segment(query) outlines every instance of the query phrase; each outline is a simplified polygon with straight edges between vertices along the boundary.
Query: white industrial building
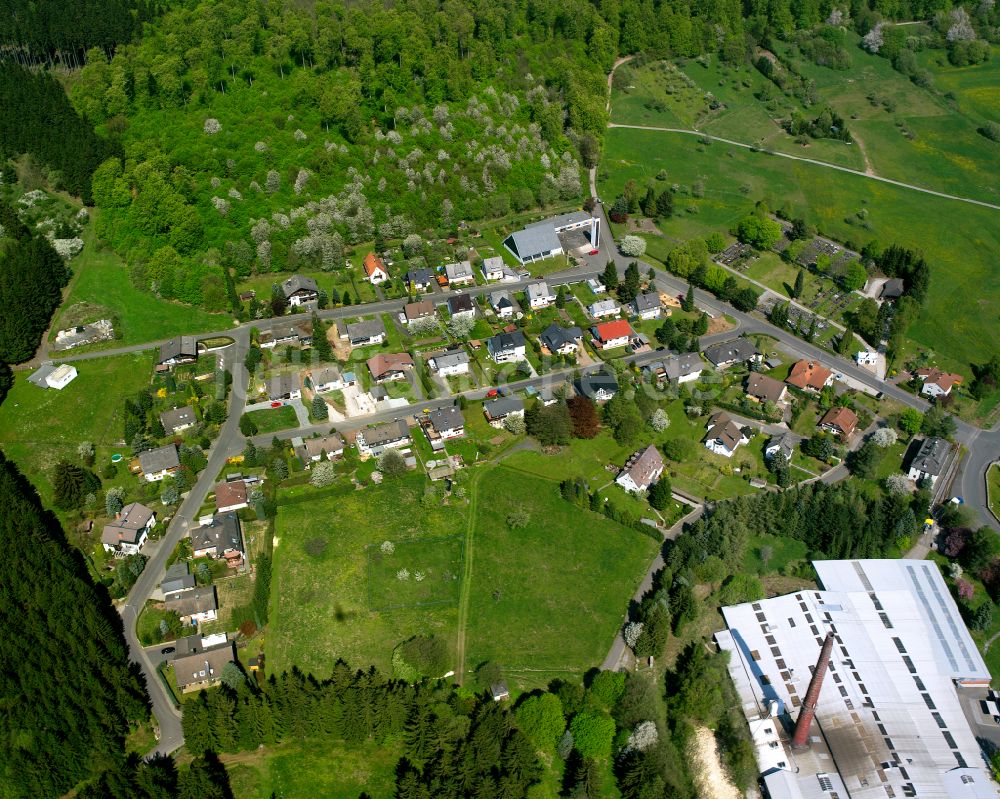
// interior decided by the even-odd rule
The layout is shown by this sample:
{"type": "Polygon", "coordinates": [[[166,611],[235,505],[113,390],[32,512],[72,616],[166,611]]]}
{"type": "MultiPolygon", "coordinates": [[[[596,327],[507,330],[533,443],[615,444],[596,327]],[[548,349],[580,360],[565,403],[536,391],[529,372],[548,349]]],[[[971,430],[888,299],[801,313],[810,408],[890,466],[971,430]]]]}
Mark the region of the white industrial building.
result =
{"type": "Polygon", "coordinates": [[[961,693],[989,684],[990,675],[934,562],[915,560],[846,560],[813,562],[822,587],[722,609],[728,629],[715,633],[720,648],[730,653],[729,671],[739,695],[755,746],[762,782],[771,799],[885,799],[918,797],[986,799],[997,795],[960,702],[961,693]]]}
{"type": "Polygon", "coordinates": [[[504,246],[522,265],[528,263],[559,255],[565,251],[560,235],[574,231],[582,231],[586,242],[593,248],[598,248],[600,240],[600,218],[583,211],[575,211],[546,219],[511,234],[503,241],[504,246]]]}

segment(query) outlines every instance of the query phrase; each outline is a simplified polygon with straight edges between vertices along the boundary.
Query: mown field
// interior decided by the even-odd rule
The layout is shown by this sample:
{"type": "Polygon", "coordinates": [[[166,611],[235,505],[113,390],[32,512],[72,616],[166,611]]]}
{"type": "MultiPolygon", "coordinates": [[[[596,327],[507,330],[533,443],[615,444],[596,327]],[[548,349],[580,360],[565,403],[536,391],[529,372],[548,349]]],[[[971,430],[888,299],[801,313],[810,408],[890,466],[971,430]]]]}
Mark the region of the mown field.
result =
{"type": "Polygon", "coordinates": [[[909,334],[914,342],[934,354],[940,364],[969,374],[969,362],[981,362],[1000,350],[1000,327],[995,323],[1000,307],[1000,294],[995,276],[995,254],[1000,251],[1000,212],[912,191],[831,169],[717,143],[706,146],[690,135],[614,128],[608,131],[604,159],[598,174],[601,195],[614,198],[631,178],[641,184],[665,185],[654,179],[661,169],[667,172],[666,185],[678,184],[674,218],[660,225],[668,244],[729,228],[759,200],[804,216],[833,238],[860,246],[874,238],[884,244],[895,242],[923,251],[933,269],[929,301],[909,334]],[[702,196],[692,196],[695,183],[702,196]]]}

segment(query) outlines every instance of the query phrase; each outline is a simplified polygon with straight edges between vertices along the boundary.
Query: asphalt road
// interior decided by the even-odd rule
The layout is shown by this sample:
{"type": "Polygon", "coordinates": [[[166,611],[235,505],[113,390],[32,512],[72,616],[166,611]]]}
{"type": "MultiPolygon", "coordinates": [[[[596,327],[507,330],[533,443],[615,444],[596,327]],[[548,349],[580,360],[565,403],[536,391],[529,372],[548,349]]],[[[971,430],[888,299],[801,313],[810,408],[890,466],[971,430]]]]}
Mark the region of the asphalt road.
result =
{"type": "MultiPolygon", "coordinates": [[[[249,377],[243,363],[250,341],[250,329],[267,330],[275,325],[307,320],[311,315],[305,313],[271,320],[257,320],[213,333],[202,334],[198,337],[230,336],[236,343],[220,352],[233,376],[228,418],[208,456],[208,465],[183,500],[156,549],[149,548],[150,559],[121,609],[132,658],[141,665],[160,728],[160,740],[152,753],[168,754],[183,744],[180,716],[155,670],[154,657],[137,640],[135,625],[137,617],[148,597],[162,579],[170,553],[195,520],[195,516],[228,458],[242,451],[244,439],[239,429],[239,419],[246,405],[249,377]]],[[[725,314],[736,320],[738,329],[700,338],[701,348],[739,335],[759,333],[774,337],[785,351],[796,357],[822,360],[846,375],[910,407],[926,412],[929,403],[877,378],[851,361],[834,355],[773,326],[759,318],[738,311],[709,294],[695,290],[696,304],[715,315],[725,314]]],[[[986,432],[959,421],[956,438],[969,450],[956,479],[967,504],[987,523],[1000,531],[1000,526],[986,508],[985,471],[988,464],[1000,457],[1000,426],[986,432]]],[[[553,286],[585,280],[601,273],[608,257],[615,259],[620,275],[634,259],[621,255],[614,246],[602,205],[594,210],[602,218],[602,244],[599,256],[585,258],[582,266],[544,278],[553,286]]],[[[449,398],[437,398],[337,424],[306,425],[277,433],[280,439],[326,432],[334,428],[348,430],[413,414],[449,403],[449,398]]],[[[319,316],[327,320],[355,317],[362,314],[399,312],[408,300],[399,299],[320,311],[319,316]]],[[[506,384],[513,390],[556,385],[570,378],[575,370],[569,369],[506,384]]],[[[60,358],[61,362],[78,361],[146,350],[160,346],[159,341],[60,358]]],[[[687,292],[687,283],[662,271],[656,270],[656,288],[675,295],[687,292]]],[[[502,285],[470,287],[462,291],[477,296],[499,288],[515,291],[523,290],[533,279],[502,285]]],[[[663,356],[653,351],[628,358],[640,365],[663,356]]],[[[452,292],[436,292],[430,297],[436,304],[444,303],[452,292]]],[[[484,397],[486,388],[465,393],[470,400],[484,397]]],[[[255,441],[266,445],[273,436],[258,436],[255,441]]],[[[601,368],[599,363],[579,371],[588,372],[601,368]]],[[[641,269],[644,275],[651,265],[642,261],[641,269]]],[[[831,471],[823,480],[840,478],[831,471]]],[[[657,567],[653,563],[647,579],[657,567]]],[[[608,659],[615,659],[614,647],[608,659]]]]}

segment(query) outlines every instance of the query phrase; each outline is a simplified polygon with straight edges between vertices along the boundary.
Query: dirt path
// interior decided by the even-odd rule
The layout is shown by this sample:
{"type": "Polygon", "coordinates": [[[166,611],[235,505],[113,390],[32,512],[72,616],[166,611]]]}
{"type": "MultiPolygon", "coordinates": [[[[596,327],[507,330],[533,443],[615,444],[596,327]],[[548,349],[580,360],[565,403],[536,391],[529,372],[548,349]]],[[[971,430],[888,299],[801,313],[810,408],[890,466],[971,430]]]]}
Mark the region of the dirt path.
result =
{"type": "Polygon", "coordinates": [[[701,767],[695,769],[695,782],[698,794],[701,799],[740,799],[741,793],[732,782],[722,765],[713,733],[705,727],[697,727],[691,743],[691,757],[701,767]]]}
{"type": "Polygon", "coordinates": [[[456,642],[456,664],[455,671],[456,682],[460,685],[464,684],[466,670],[465,665],[466,631],[468,621],[473,565],[473,551],[479,483],[484,470],[480,469],[474,473],[469,490],[469,512],[465,537],[464,565],[460,597],[456,642]]]}
{"type": "Polygon", "coordinates": [[[867,151],[864,141],[858,136],[856,132],[852,131],[851,133],[852,137],[857,144],[862,155],[865,168],[865,174],[873,177],[877,177],[869,157],[867,151]]]}
{"type": "Polygon", "coordinates": [[[607,94],[606,109],[610,114],[611,106],[611,99],[612,83],[615,72],[619,66],[632,60],[636,57],[635,54],[618,58],[613,65],[611,70],[608,74],[607,79],[607,94]]]}

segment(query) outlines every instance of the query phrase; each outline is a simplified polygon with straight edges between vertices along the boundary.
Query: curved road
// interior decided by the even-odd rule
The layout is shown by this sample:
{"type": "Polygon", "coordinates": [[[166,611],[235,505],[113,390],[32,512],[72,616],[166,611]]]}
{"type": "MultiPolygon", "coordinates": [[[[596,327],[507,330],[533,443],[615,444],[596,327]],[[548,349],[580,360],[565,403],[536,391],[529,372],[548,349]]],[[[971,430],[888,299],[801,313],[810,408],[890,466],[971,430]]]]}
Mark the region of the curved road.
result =
{"type": "Polygon", "coordinates": [[[797,156],[736,141],[694,130],[615,123],[608,122],[608,128],[621,128],[690,135],[769,155],[807,163],[847,173],[867,179],[881,182],[942,198],[968,203],[1000,211],[1000,205],[945,193],[838,165],[805,157],[797,156]]]}

